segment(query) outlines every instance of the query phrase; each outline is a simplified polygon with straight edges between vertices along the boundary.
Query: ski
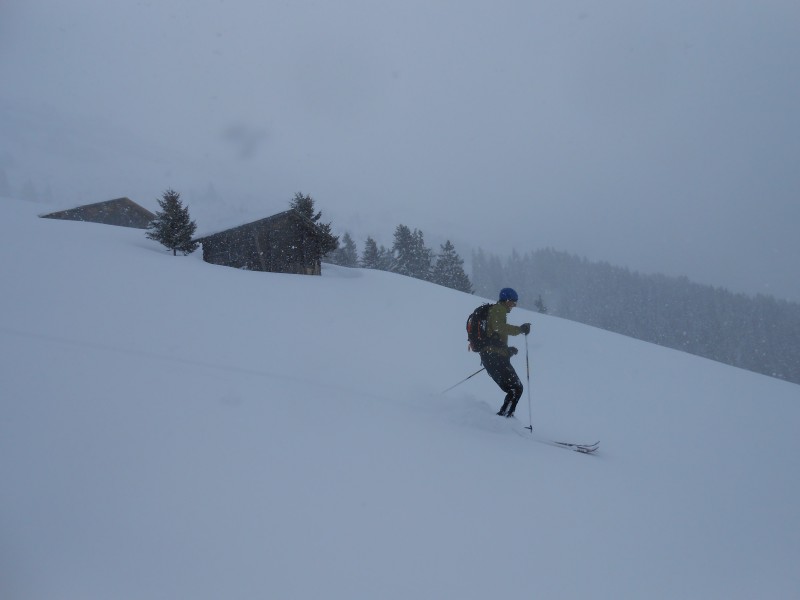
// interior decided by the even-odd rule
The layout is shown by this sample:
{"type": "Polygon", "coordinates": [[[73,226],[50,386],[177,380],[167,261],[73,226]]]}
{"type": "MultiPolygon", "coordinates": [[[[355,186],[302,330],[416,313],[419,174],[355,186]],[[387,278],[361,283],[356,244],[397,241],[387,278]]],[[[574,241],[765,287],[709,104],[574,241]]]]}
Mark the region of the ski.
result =
{"type": "Polygon", "coordinates": [[[592,444],[585,444],[562,442],[548,439],[540,438],[534,436],[532,439],[538,442],[560,448],[567,449],[584,454],[594,454],[599,448],[599,441],[592,444]]]}
{"type": "MultiPolygon", "coordinates": [[[[593,454],[599,449],[600,441],[588,444],[565,442],[539,437],[534,433],[532,427],[528,426],[524,426],[525,433],[518,429],[519,421],[514,417],[508,420],[512,421],[516,425],[512,428],[517,434],[537,442],[561,448],[572,450],[579,453],[586,454],[593,454]]],[[[502,418],[506,419],[508,418],[502,415],[502,418]]]]}
{"type": "Polygon", "coordinates": [[[592,444],[583,444],[563,442],[555,441],[550,442],[560,447],[571,449],[577,452],[587,454],[591,454],[598,450],[600,442],[598,441],[592,444]]]}
{"type": "Polygon", "coordinates": [[[584,454],[592,454],[598,450],[600,442],[599,441],[591,444],[584,444],[564,442],[538,437],[534,433],[533,437],[525,436],[537,442],[559,448],[567,449],[584,454]]]}

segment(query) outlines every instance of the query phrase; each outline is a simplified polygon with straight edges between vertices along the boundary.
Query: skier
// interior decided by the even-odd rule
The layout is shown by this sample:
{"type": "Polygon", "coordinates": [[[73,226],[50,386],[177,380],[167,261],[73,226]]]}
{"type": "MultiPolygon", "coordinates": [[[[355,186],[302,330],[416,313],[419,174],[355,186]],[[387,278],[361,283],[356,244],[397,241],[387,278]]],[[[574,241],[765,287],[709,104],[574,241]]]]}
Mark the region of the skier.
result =
{"type": "Polygon", "coordinates": [[[498,302],[489,309],[487,331],[492,343],[488,344],[480,353],[481,362],[490,376],[506,394],[504,402],[497,415],[508,417],[512,417],[523,392],[523,386],[515,370],[511,364],[510,358],[518,352],[517,348],[508,346],[508,335],[530,334],[530,322],[519,326],[507,324],[507,315],[518,302],[518,293],[511,288],[504,288],[500,291],[498,302]]]}

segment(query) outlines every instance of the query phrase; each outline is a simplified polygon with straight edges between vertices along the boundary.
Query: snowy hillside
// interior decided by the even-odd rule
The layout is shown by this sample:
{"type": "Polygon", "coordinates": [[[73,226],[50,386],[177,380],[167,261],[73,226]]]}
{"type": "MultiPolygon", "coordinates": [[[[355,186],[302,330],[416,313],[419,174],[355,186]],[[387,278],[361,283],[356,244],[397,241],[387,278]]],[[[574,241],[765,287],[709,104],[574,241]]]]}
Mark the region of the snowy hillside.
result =
{"type": "MultiPolygon", "coordinates": [[[[322,277],[253,273],[204,264],[199,254],[175,258],[137,230],[36,218],[37,206],[3,198],[0,210],[0,596],[4,600],[280,599],[695,598],[800,598],[800,465],[795,441],[800,418],[800,387],[562,320],[514,309],[510,323],[530,322],[531,394],[521,400],[516,425],[494,415],[503,396],[483,372],[444,395],[440,392],[480,368],[476,356],[465,351],[464,319],[481,299],[392,274],[325,266],[322,277]],[[537,443],[526,432],[530,398],[534,430],[542,437],[603,443],[598,455],[586,456],[537,443]]],[[[514,363],[525,380],[525,340],[514,363]]]]}

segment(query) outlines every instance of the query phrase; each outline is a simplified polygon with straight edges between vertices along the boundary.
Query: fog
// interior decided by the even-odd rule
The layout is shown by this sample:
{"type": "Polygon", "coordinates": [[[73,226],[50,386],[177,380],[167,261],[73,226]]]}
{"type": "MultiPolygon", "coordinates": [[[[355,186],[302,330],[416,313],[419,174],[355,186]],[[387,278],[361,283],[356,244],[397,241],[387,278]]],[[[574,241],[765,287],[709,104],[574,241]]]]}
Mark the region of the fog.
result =
{"type": "Polygon", "coordinates": [[[429,239],[449,237],[463,254],[478,245],[491,252],[527,251],[547,246],[637,270],[687,276],[698,282],[799,301],[800,145],[800,6],[796,2],[680,0],[667,3],[562,1],[311,2],[176,0],[129,2],[102,0],[3,0],[0,9],[0,195],[23,197],[62,208],[126,195],[152,210],[165,187],[180,190],[203,230],[223,221],[262,217],[284,209],[296,191],[311,194],[339,234],[347,229],[359,243],[367,234],[388,246],[397,223],[423,230],[429,239]]]}

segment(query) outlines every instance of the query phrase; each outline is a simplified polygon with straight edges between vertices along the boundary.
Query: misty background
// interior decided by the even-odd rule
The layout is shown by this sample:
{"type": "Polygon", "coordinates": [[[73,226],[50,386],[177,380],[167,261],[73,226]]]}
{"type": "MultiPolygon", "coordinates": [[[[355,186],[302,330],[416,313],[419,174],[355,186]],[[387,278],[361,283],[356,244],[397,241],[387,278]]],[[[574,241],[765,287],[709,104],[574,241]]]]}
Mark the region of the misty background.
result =
{"type": "Polygon", "coordinates": [[[800,6],[796,2],[681,0],[668,3],[564,1],[559,3],[522,1],[284,2],[201,0],[113,1],[3,0],[0,9],[0,196],[17,196],[62,208],[126,195],[150,209],[167,186],[180,191],[202,230],[284,211],[295,191],[312,195],[339,233],[349,230],[360,243],[368,234],[387,246],[399,222],[425,231],[428,240],[448,237],[466,258],[475,247],[499,254],[550,247],[635,270],[678,276],[740,292],[799,301],[800,145],[800,6]]]}

